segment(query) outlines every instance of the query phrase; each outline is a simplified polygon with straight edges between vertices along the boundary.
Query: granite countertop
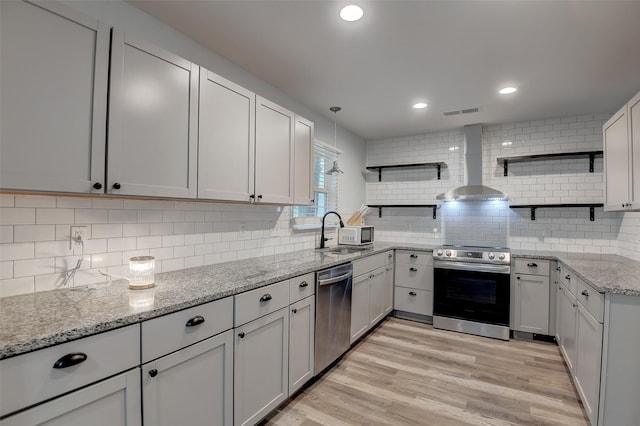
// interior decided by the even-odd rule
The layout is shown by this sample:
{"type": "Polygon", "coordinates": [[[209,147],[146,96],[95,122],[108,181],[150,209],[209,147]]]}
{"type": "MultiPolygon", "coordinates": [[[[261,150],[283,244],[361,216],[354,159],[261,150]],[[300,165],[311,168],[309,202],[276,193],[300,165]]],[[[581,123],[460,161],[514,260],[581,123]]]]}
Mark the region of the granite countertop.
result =
{"type": "MultiPolygon", "coordinates": [[[[391,249],[406,249],[432,251],[435,246],[428,245],[377,242],[371,247],[355,253],[338,254],[308,250],[231,262],[171,272],[156,274],[156,286],[149,290],[129,290],[126,281],[118,280],[105,287],[90,290],[85,287],[52,291],[4,298],[0,298],[0,360],[132,324],[264,286],[311,272],[327,268],[391,249]],[[154,301],[145,307],[135,307],[135,299],[143,294],[154,301]]],[[[579,254],[512,250],[512,257],[558,259],[598,291],[640,296],[640,263],[616,255],[579,254]]]]}

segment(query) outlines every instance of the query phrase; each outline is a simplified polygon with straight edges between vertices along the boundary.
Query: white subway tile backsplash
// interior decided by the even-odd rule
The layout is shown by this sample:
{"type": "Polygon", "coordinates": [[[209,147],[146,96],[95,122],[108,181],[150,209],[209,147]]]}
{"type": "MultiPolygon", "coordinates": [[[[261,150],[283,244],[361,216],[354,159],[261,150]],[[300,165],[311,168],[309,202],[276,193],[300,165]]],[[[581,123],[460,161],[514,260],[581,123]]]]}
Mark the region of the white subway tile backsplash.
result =
{"type": "Polygon", "coordinates": [[[0,207],[15,207],[15,196],[10,194],[0,194],[0,207]]]}
{"type": "Polygon", "coordinates": [[[14,242],[13,238],[14,232],[14,226],[8,225],[1,225],[0,228],[0,243],[9,243],[14,242]]]}
{"type": "Polygon", "coordinates": [[[42,208],[36,208],[36,224],[73,224],[75,221],[75,213],[73,209],[42,208]]]}
{"type": "Polygon", "coordinates": [[[45,196],[19,195],[15,199],[15,207],[41,207],[56,208],[56,197],[45,196]]]}
{"type": "Polygon", "coordinates": [[[56,230],[55,225],[16,225],[14,228],[14,242],[24,242],[47,241],[56,240],[55,232],[56,230]]]}
{"type": "Polygon", "coordinates": [[[93,224],[91,230],[92,238],[114,238],[123,236],[123,224],[93,224]]]}
{"type": "Polygon", "coordinates": [[[134,224],[138,222],[138,210],[130,210],[125,209],[121,210],[108,210],[108,223],[118,223],[129,224],[134,223],[134,224]]]}
{"type": "MultiPolygon", "coordinates": [[[[34,243],[7,243],[0,245],[0,261],[5,261],[27,259],[34,258],[34,247],[34,243]]],[[[35,253],[37,253],[36,249],[35,253]]]]}
{"type": "Polygon", "coordinates": [[[37,275],[50,274],[55,271],[55,260],[52,256],[51,258],[45,258],[22,260],[13,261],[13,274],[15,278],[37,275]]]}
{"type": "Polygon", "coordinates": [[[123,224],[123,237],[133,237],[146,236],[150,235],[150,224],[138,223],[133,224],[129,223],[127,224],[123,224]]]}
{"type": "Polygon", "coordinates": [[[56,197],[56,207],[61,208],[87,209],[91,209],[92,205],[92,199],[88,197],[62,197],[56,197]]]}
{"type": "MultiPolygon", "coordinates": [[[[35,291],[37,292],[54,290],[62,288],[62,284],[64,280],[64,274],[55,273],[53,274],[41,275],[35,276],[35,291]]],[[[64,288],[72,287],[73,281],[71,281],[66,284],[64,288]]],[[[82,271],[77,271],[76,276],[81,272],[82,271]]]]}
{"type": "Polygon", "coordinates": [[[36,217],[35,208],[10,208],[2,207],[0,210],[0,224],[5,225],[36,224],[36,217]]]}
{"type": "Polygon", "coordinates": [[[9,279],[4,279],[0,280],[0,297],[7,297],[25,294],[33,293],[35,290],[35,279],[32,275],[32,277],[28,277],[9,279]]]}
{"type": "Polygon", "coordinates": [[[143,249],[158,248],[162,247],[162,238],[159,236],[147,236],[143,237],[137,237],[137,249],[143,249]]]}
{"type": "MultiPolygon", "coordinates": [[[[73,254],[68,241],[47,241],[43,242],[35,242],[35,258],[39,258],[57,256],[67,256],[73,254]]],[[[32,255],[28,257],[34,257],[32,253],[32,255]]]]}
{"type": "Polygon", "coordinates": [[[111,266],[117,266],[123,264],[123,259],[122,252],[114,252],[110,253],[100,253],[91,255],[91,269],[101,268],[105,268],[111,266]]]}
{"type": "Polygon", "coordinates": [[[108,210],[104,209],[89,209],[82,208],[78,209],[75,209],[75,224],[104,224],[108,223],[108,210]]]}
{"type": "Polygon", "coordinates": [[[124,238],[107,238],[107,252],[126,251],[133,250],[137,248],[137,237],[128,237],[124,238]]]}
{"type": "Polygon", "coordinates": [[[9,279],[13,278],[14,277],[13,272],[13,263],[15,262],[9,261],[3,261],[5,262],[0,262],[0,280],[9,279]]]}

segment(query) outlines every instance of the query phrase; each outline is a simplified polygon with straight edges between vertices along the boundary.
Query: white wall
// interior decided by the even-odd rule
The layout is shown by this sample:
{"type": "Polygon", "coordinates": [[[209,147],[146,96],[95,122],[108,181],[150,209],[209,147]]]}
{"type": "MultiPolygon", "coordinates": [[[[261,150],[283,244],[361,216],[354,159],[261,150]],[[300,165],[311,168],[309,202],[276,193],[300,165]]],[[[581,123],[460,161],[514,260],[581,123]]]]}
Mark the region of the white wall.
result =
{"type": "MultiPolygon", "coordinates": [[[[537,209],[535,221],[530,221],[530,209],[510,209],[505,202],[456,202],[444,204],[433,221],[431,209],[384,209],[382,218],[377,218],[377,210],[367,216],[367,222],[376,225],[377,239],[430,244],[469,244],[505,246],[517,249],[525,249],[604,253],[614,253],[640,260],[640,213],[607,213],[596,207],[594,222],[589,221],[589,208],[565,208],[537,209]]],[[[602,158],[596,158],[594,173],[588,173],[588,158],[518,163],[509,165],[509,176],[504,177],[502,165],[497,163],[497,157],[556,152],[602,150],[602,125],[610,115],[601,114],[483,126],[483,184],[508,192],[511,204],[601,203],[603,186],[602,158]]],[[[377,183],[377,174],[367,177],[367,200],[369,204],[435,203],[435,195],[461,185],[463,180],[463,150],[448,151],[451,147],[462,146],[464,138],[460,131],[433,133],[389,140],[367,141],[368,165],[436,161],[445,161],[448,166],[440,181],[436,180],[433,171],[400,171],[384,174],[382,183],[377,183]]]]}

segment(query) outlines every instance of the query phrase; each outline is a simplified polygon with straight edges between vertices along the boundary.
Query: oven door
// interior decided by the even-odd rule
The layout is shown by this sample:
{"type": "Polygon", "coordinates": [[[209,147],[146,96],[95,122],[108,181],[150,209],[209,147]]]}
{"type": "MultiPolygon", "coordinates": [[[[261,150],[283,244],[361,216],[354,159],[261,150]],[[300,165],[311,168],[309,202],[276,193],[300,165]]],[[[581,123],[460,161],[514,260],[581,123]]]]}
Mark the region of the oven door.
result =
{"type": "Polygon", "coordinates": [[[509,327],[510,279],[510,267],[506,265],[489,265],[460,262],[435,262],[434,263],[434,315],[509,327]]]}

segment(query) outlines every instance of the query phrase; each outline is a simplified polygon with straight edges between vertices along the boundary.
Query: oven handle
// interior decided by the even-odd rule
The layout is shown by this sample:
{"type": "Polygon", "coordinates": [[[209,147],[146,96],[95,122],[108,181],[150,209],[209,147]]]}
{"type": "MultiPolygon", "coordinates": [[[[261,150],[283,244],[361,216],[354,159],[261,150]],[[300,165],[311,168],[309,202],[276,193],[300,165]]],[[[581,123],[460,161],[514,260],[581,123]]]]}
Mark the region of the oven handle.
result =
{"type": "Polygon", "coordinates": [[[454,270],[470,271],[475,272],[485,272],[505,274],[510,274],[510,265],[492,265],[476,263],[464,262],[456,262],[440,261],[434,260],[434,268],[454,270]]]}

